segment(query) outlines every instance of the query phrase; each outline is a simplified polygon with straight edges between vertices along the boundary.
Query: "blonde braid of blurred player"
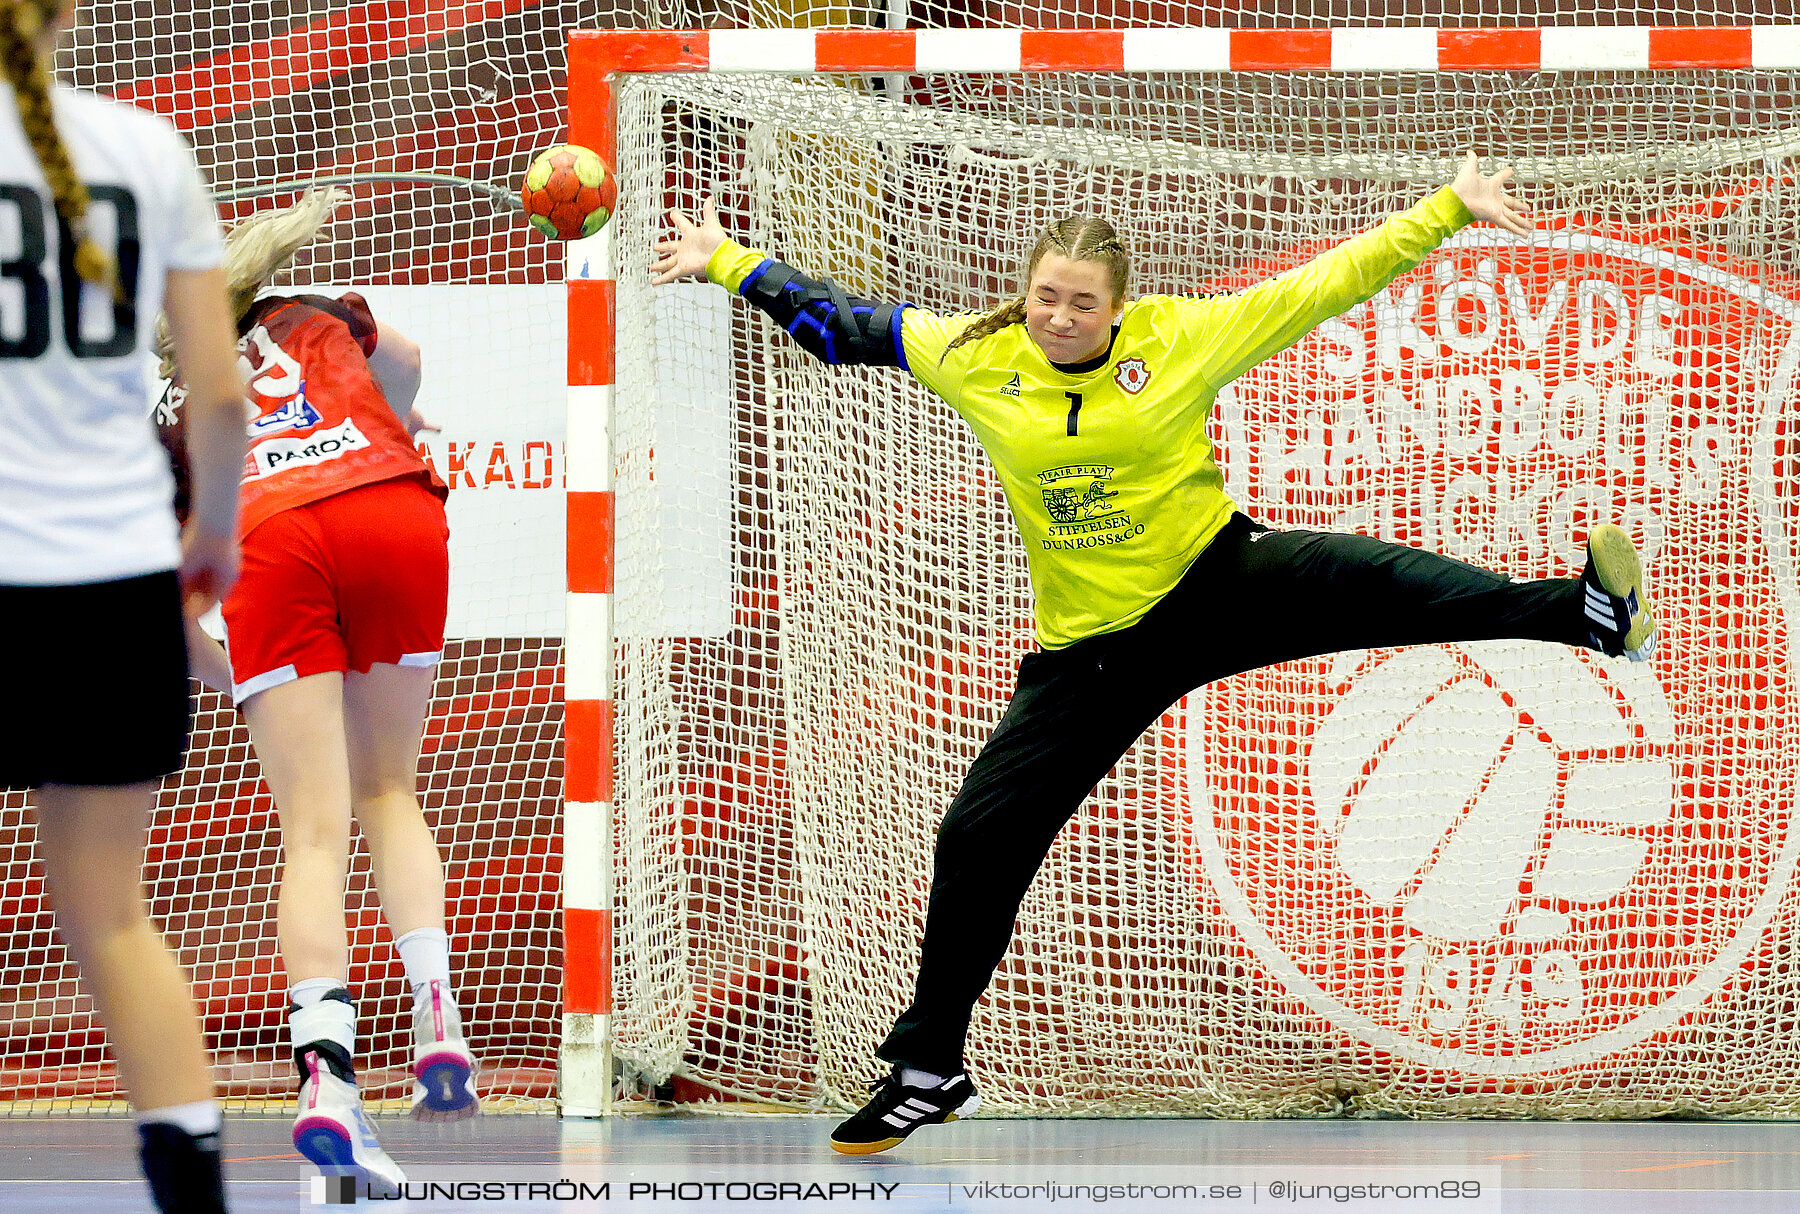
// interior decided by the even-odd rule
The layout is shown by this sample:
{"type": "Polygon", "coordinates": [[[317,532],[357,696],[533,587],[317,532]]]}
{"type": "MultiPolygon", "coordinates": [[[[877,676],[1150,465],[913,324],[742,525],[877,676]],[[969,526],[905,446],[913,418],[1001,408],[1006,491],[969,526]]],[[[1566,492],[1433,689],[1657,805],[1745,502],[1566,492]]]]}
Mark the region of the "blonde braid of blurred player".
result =
{"type": "Polygon", "coordinates": [[[55,123],[50,94],[53,71],[50,54],[39,50],[39,39],[46,25],[62,12],[64,0],[7,0],[0,15],[0,65],[14,90],[17,110],[25,133],[52,192],[56,212],[76,239],[74,266],[81,279],[118,293],[115,262],[89,234],[87,220],[90,198],[86,187],[77,174],[55,123]]]}
{"type": "MultiPolygon", "coordinates": [[[[349,198],[349,193],[335,188],[307,189],[293,205],[282,210],[260,213],[236,225],[227,236],[227,249],[223,267],[226,276],[229,304],[234,322],[243,319],[259,293],[299,250],[313,241],[339,205],[349,198]]],[[[166,320],[159,316],[152,349],[161,360],[160,374],[170,380],[175,371],[166,320]]]]}

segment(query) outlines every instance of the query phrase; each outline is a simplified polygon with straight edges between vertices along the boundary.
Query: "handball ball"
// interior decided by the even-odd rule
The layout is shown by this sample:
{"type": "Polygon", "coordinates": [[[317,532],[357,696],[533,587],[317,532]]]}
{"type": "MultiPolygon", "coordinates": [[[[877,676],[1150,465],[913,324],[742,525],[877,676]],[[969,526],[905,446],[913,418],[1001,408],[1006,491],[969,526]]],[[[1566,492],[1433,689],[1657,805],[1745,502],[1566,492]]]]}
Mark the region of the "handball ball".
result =
{"type": "Polygon", "coordinates": [[[606,224],[615,206],[616,188],[613,171],[595,151],[577,145],[564,144],[547,149],[534,159],[524,178],[520,194],[522,204],[531,224],[549,238],[568,240],[593,236],[606,224]]]}

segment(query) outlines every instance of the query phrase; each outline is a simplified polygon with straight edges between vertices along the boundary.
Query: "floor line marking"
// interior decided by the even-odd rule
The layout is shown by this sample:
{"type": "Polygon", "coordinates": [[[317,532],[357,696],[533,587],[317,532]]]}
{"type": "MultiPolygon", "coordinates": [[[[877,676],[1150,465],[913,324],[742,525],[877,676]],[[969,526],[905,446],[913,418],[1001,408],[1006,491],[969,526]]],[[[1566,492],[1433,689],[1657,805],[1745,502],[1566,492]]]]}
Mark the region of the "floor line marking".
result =
{"type": "Polygon", "coordinates": [[[302,1161],[304,1157],[297,1152],[290,1152],[282,1154],[247,1157],[227,1157],[221,1161],[230,1164],[276,1160],[291,1160],[302,1161]]]}

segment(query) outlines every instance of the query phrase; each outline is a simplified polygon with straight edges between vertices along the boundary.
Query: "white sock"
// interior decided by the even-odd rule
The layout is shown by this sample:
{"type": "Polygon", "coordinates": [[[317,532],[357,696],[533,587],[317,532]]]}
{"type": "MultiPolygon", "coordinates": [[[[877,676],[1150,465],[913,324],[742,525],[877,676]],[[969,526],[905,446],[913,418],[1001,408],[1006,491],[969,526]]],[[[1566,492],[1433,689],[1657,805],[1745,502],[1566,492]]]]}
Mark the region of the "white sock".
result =
{"type": "Polygon", "coordinates": [[[309,979],[295,984],[290,990],[290,1000],[297,1006],[289,1015],[290,1031],[294,1045],[300,1048],[313,1041],[326,1041],[340,1046],[348,1057],[354,1058],[355,1023],[353,1006],[342,1001],[323,997],[332,991],[344,989],[343,984],[335,979],[309,979]]]}
{"type": "Polygon", "coordinates": [[[203,1100],[178,1105],[139,1111],[136,1120],[139,1125],[162,1124],[172,1125],[195,1137],[218,1133],[222,1124],[220,1108],[215,1100],[203,1100]]]}
{"type": "Polygon", "coordinates": [[[900,1080],[903,1085],[924,1088],[937,1088],[945,1082],[947,1077],[911,1067],[903,1066],[900,1072],[900,1080]]]}
{"type": "Polygon", "coordinates": [[[334,978],[312,978],[295,983],[290,987],[289,996],[290,1003],[303,1008],[314,1006],[328,994],[335,990],[346,989],[343,982],[334,978]]]}
{"type": "Polygon", "coordinates": [[[447,933],[442,929],[425,928],[408,932],[395,942],[403,964],[416,1007],[426,998],[430,982],[437,981],[446,994],[451,990],[447,933]]]}

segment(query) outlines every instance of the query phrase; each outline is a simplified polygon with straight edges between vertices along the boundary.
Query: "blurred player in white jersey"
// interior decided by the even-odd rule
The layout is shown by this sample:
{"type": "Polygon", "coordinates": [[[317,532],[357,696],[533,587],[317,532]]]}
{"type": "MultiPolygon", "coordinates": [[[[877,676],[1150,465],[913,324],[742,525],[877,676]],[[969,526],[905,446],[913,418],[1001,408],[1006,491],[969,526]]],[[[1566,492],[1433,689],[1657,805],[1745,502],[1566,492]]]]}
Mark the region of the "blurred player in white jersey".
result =
{"type": "Polygon", "coordinates": [[[163,118],[51,84],[49,62],[55,39],[73,16],[73,0],[0,0],[0,57],[10,89],[0,98],[0,270],[11,289],[0,294],[0,627],[14,642],[8,684],[21,698],[0,748],[0,783],[34,789],[39,850],[60,934],[92,994],[139,1122],[141,1162],[157,1205],[168,1214],[206,1214],[226,1208],[218,1161],[220,1117],[191,991],[147,912],[141,886],[147,824],[159,779],[180,768],[190,724],[182,609],[197,613],[229,590],[238,573],[237,497],[245,401],[232,344],[217,215],[187,144],[163,118]],[[145,409],[144,356],[157,310],[166,309],[178,362],[190,387],[192,512],[185,530],[177,530],[170,476],[145,409]]]}

